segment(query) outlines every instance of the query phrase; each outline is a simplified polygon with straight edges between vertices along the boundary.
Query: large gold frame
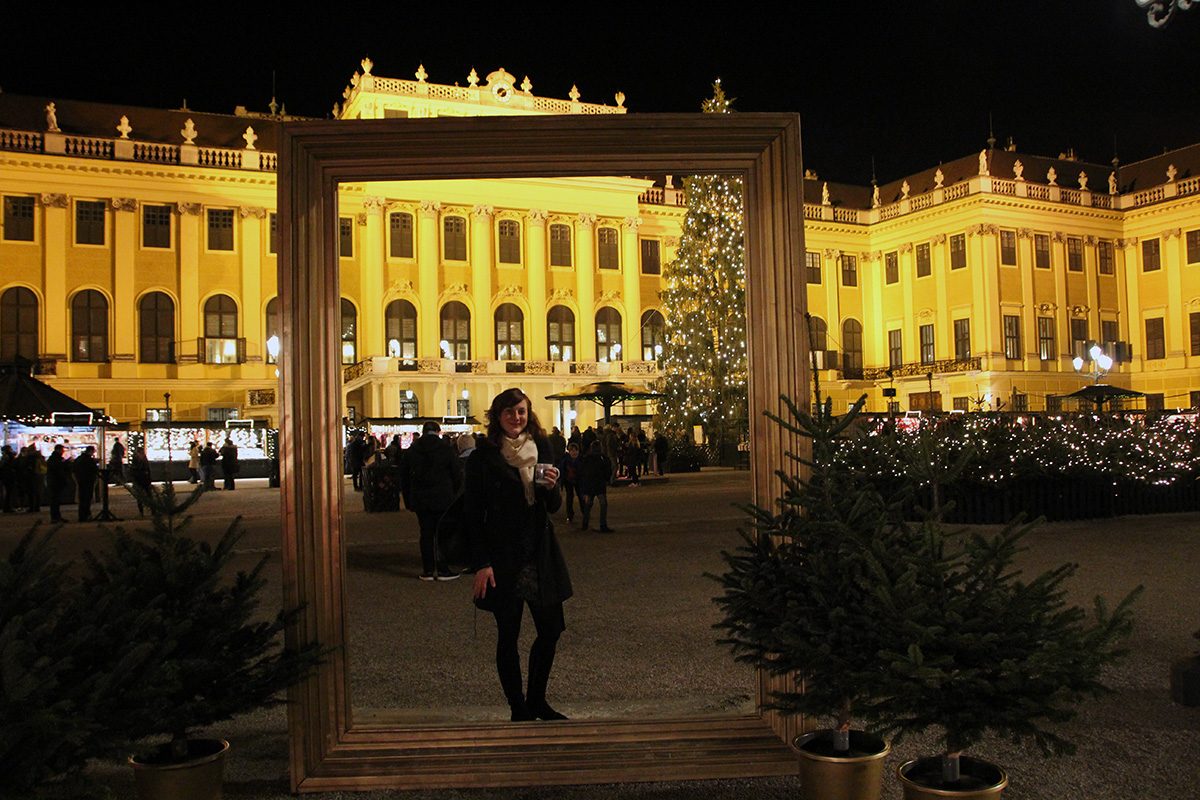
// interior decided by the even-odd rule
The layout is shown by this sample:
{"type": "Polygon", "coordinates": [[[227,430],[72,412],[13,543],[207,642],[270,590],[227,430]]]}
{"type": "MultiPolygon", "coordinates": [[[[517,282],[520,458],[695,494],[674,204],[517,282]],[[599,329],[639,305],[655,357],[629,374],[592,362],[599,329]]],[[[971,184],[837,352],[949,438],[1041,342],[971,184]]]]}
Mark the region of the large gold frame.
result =
{"type": "MultiPolygon", "coordinates": [[[[753,496],[759,504],[769,504],[776,485],[775,470],[793,468],[783,454],[801,444],[762,416],[765,409],[777,407],[780,393],[803,399],[809,376],[801,345],[805,307],[802,172],[798,115],[781,114],[697,114],[308,122],[283,124],[278,164],[280,225],[279,286],[283,307],[281,472],[282,476],[284,596],[288,606],[303,604],[304,612],[287,633],[291,646],[314,641],[337,648],[315,675],[291,690],[289,717],[292,789],[301,792],[395,787],[506,786],[795,774],[798,763],[788,744],[804,722],[767,711],[751,715],[526,724],[395,725],[354,720],[348,694],[342,513],[341,368],[338,355],[337,190],[339,183],[381,180],[725,173],[745,179],[749,381],[753,496]]],[[[780,679],[759,672],[758,703],[780,679]]]]}

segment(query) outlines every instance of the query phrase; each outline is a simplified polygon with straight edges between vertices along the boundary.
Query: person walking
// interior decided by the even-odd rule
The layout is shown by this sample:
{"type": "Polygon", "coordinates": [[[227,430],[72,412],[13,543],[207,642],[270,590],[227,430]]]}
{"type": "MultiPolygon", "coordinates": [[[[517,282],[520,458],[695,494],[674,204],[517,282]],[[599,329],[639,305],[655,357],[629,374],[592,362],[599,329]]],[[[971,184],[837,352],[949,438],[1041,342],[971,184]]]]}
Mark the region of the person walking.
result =
{"type": "Polygon", "coordinates": [[[108,474],[110,483],[125,483],[124,465],[126,449],[120,438],[115,437],[110,451],[108,465],[108,474]]]}
{"type": "Polygon", "coordinates": [[[406,467],[402,482],[402,492],[406,507],[417,514],[420,531],[419,547],[422,564],[421,581],[449,581],[459,577],[459,573],[452,571],[443,563],[438,546],[438,522],[461,491],[463,478],[462,464],[453,445],[440,437],[440,424],[431,420],[424,423],[421,437],[416,440],[406,453],[406,467]]]}
{"type": "Polygon", "coordinates": [[[130,458],[129,473],[129,479],[132,484],[140,489],[141,493],[134,493],[138,508],[139,517],[144,516],[145,501],[142,492],[146,498],[152,494],[151,477],[151,468],[144,445],[134,450],[130,458]]]}
{"type": "Polygon", "coordinates": [[[201,448],[197,440],[192,440],[189,444],[189,448],[188,452],[189,456],[188,468],[189,474],[189,483],[194,485],[200,481],[200,462],[201,448]]]}
{"type": "Polygon", "coordinates": [[[612,476],[613,468],[611,460],[604,454],[600,442],[592,442],[591,450],[580,460],[578,487],[582,517],[581,531],[589,529],[591,511],[595,502],[599,500],[599,531],[604,533],[613,532],[612,528],[608,527],[607,518],[608,505],[607,496],[607,489],[612,476]]]}
{"type": "Polygon", "coordinates": [[[223,489],[231,491],[235,490],[235,477],[239,470],[238,457],[238,449],[231,438],[227,437],[223,446],[220,451],[221,463],[224,482],[223,489]]]}
{"type": "Polygon", "coordinates": [[[351,475],[354,491],[362,491],[362,475],[366,452],[369,446],[366,442],[362,431],[356,431],[346,447],[346,458],[347,468],[351,475]]]}
{"type": "Polygon", "coordinates": [[[87,446],[80,455],[75,458],[73,464],[73,469],[78,491],[78,517],[80,522],[85,522],[91,520],[91,504],[95,494],[96,485],[99,475],[99,465],[94,455],[95,451],[95,446],[87,446]]]}
{"type": "MultiPolygon", "coordinates": [[[[566,513],[567,522],[572,522],[574,517],[574,503],[577,492],[578,478],[578,470],[580,462],[579,444],[572,442],[567,445],[567,451],[564,455],[556,464],[559,470],[562,487],[565,495],[566,513]]],[[[582,511],[582,498],[580,504],[582,511]]]]}
{"type": "Polygon", "coordinates": [[[495,396],[489,409],[487,433],[467,461],[464,517],[475,573],[473,596],[478,607],[494,614],[497,627],[496,668],[513,721],[558,720],[567,718],[547,702],[546,693],[558,641],[566,627],[562,604],[573,595],[570,578],[549,517],[561,506],[557,468],[551,465],[552,449],[524,391],[513,387],[495,396]],[[527,689],[523,692],[518,640],[525,607],[529,607],[537,633],[529,652],[527,689]]]}
{"type": "Polygon", "coordinates": [[[653,442],[653,449],[655,454],[656,470],[658,475],[663,475],[666,468],[670,446],[669,439],[660,431],[655,434],[653,442]]]}
{"type": "Polygon", "coordinates": [[[56,443],[50,456],[46,462],[46,478],[48,501],[51,522],[66,522],[61,513],[60,505],[63,493],[67,485],[68,475],[68,466],[63,457],[64,453],[64,446],[56,443]]]}
{"type": "Polygon", "coordinates": [[[0,449],[0,485],[3,489],[3,505],[2,509],[4,513],[13,513],[17,481],[17,472],[16,455],[11,446],[5,443],[0,449]]]}
{"type": "Polygon", "coordinates": [[[211,441],[208,441],[201,452],[199,458],[201,478],[205,489],[215,489],[215,478],[216,466],[219,456],[211,441]]]}

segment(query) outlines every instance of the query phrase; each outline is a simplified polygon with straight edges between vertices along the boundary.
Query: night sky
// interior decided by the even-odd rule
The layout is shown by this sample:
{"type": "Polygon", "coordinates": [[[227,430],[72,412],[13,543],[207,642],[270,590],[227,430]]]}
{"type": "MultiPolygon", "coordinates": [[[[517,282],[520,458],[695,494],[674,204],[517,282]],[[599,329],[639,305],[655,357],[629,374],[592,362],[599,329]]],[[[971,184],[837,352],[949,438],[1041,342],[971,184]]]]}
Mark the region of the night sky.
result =
{"type": "MultiPolygon", "coordinates": [[[[273,91],[290,113],[326,117],[364,55],[373,58],[375,75],[410,78],[422,62],[432,83],[464,83],[472,66],[482,77],[499,66],[533,83],[533,94],[563,98],[577,82],[584,101],[612,103],[614,92],[624,91],[629,112],[695,112],[719,76],[739,111],[787,111],[801,114],[806,166],[830,181],[867,183],[873,158],[880,183],[980,150],[986,143],[990,112],[1000,145],[1011,135],[1022,152],[1053,156],[1071,147],[1085,160],[1107,164],[1116,150],[1123,164],[1200,140],[1200,9],[1178,14],[1166,29],[1153,30],[1133,0],[825,0],[799,0],[780,13],[754,2],[733,3],[710,15],[701,3],[590,3],[584,11],[569,11],[577,4],[385,2],[368,3],[287,4],[276,15],[234,3],[121,3],[67,10],[67,6],[4,3],[0,15],[0,89],[13,93],[144,106],[175,108],[230,113],[237,104],[265,112],[273,91]]],[[[267,10],[271,3],[244,5],[267,10]]]]}

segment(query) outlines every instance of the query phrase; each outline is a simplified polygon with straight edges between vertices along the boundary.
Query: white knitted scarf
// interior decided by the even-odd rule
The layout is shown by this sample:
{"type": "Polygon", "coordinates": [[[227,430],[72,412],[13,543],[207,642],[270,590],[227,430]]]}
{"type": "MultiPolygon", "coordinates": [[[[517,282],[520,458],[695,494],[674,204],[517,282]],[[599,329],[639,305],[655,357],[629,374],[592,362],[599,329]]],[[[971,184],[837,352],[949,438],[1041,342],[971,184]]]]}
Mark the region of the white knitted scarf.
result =
{"type": "Polygon", "coordinates": [[[533,478],[534,474],[534,468],[538,458],[538,452],[536,443],[528,433],[524,432],[514,439],[505,435],[501,435],[501,449],[503,457],[509,465],[517,469],[521,477],[527,505],[533,505],[535,501],[533,478]]]}

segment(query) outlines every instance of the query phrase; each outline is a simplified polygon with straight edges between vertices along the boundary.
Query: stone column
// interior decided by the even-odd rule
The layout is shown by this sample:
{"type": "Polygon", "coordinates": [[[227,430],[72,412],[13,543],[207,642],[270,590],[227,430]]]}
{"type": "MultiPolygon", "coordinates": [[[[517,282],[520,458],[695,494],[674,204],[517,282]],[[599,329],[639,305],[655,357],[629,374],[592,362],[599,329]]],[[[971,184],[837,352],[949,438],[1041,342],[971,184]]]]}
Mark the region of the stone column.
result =
{"type": "Polygon", "coordinates": [[[547,251],[547,214],[544,210],[530,209],[526,217],[528,234],[527,295],[529,307],[529,326],[530,334],[527,352],[531,358],[542,358],[548,349],[546,323],[547,273],[549,266],[547,251]]]}
{"type": "Polygon", "coordinates": [[[471,215],[471,295],[475,310],[472,321],[475,356],[479,358],[492,358],[495,352],[494,331],[492,324],[491,301],[493,293],[491,282],[494,261],[493,254],[493,207],[489,205],[475,205],[471,215]]]}
{"type": "Polygon", "coordinates": [[[1096,237],[1092,235],[1086,235],[1083,240],[1086,247],[1084,251],[1084,262],[1086,289],[1087,315],[1090,338],[1102,344],[1101,339],[1099,269],[1096,237]]]}
{"type": "Polygon", "coordinates": [[[177,208],[179,214],[178,259],[179,317],[179,345],[176,354],[179,365],[196,364],[202,355],[197,352],[197,338],[203,334],[199,304],[199,260],[202,231],[202,206],[198,203],[178,203],[177,208]]]}
{"type": "Polygon", "coordinates": [[[1184,312],[1183,299],[1184,282],[1181,264],[1183,253],[1183,243],[1181,227],[1163,231],[1161,250],[1167,290],[1167,307],[1164,321],[1165,353],[1171,366],[1183,367],[1188,341],[1187,316],[1184,312]]]}
{"type": "MultiPolygon", "coordinates": [[[[1033,320],[1036,315],[1034,311],[1035,256],[1033,233],[1029,228],[1018,229],[1018,264],[1024,265],[1021,270],[1021,300],[1019,329],[1022,337],[1021,348],[1018,354],[1021,361],[1021,368],[1026,371],[1034,371],[1039,369],[1034,348],[1030,345],[1036,338],[1036,328],[1033,320]],[[1029,358],[1030,354],[1034,354],[1034,358],[1029,358]]],[[[1004,353],[1003,320],[1001,331],[1000,352],[1004,353]]]]}
{"type": "Polygon", "coordinates": [[[640,284],[640,256],[637,232],[642,223],[641,217],[626,217],[622,224],[622,255],[624,308],[622,356],[624,362],[642,360],[640,323],[642,310],[640,284]]]}
{"type": "Polygon", "coordinates": [[[418,295],[420,304],[418,330],[418,353],[420,357],[432,358],[441,356],[439,344],[440,340],[438,299],[440,267],[438,222],[440,217],[440,204],[432,201],[422,201],[418,212],[419,222],[417,256],[418,295]]]}
{"type": "Polygon", "coordinates": [[[1051,262],[1054,279],[1055,292],[1053,313],[1054,319],[1056,357],[1053,362],[1053,371],[1062,371],[1063,356],[1071,356],[1070,307],[1066,283],[1066,236],[1061,232],[1051,232],[1051,262]]]}
{"type": "Polygon", "coordinates": [[[596,249],[595,236],[596,216],[591,214],[579,214],[577,227],[578,237],[576,276],[578,314],[575,323],[575,358],[579,361],[596,361],[595,338],[594,334],[596,269],[595,258],[596,249]]]}
{"type": "Polygon", "coordinates": [[[359,360],[374,356],[386,355],[386,344],[384,340],[383,299],[385,292],[385,260],[384,243],[385,239],[384,214],[385,202],[383,198],[371,196],[363,198],[365,213],[365,231],[361,245],[360,270],[359,326],[357,341],[357,356],[359,360]]]}
{"type": "MultiPolygon", "coordinates": [[[[999,275],[996,240],[999,234],[998,225],[980,225],[975,231],[975,248],[969,259],[976,264],[982,279],[972,281],[976,288],[972,314],[973,320],[983,329],[982,341],[989,344],[998,341],[1002,336],[1002,322],[998,313],[1000,300],[999,275]]],[[[987,352],[977,353],[987,360],[982,365],[984,369],[992,369],[996,353],[989,348],[987,352]]]]}
{"type": "Polygon", "coordinates": [[[44,220],[43,231],[43,285],[45,293],[43,313],[43,328],[45,335],[41,351],[47,359],[67,359],[69,352],[69,314],[66,285],[66,256],[69,233],[68,217],[69,201],[65,194],[42,194],[40,198],[44,220]]]}
{"type": "Polygon", "coordinates": [[[240,335],[246,339],[246,362],[258,364],[265,362],[265,322],[263,315],[265,310],[262,300],[261,275],[263,267],[263,226],[269,212],[263,207],[244,206],[239,208],[240,226],[240,249],[242,312],[240,316],[240,335]]]}
{"type": "Polygon", "coordinates": [[[137,200],[130,198],[113,198],[110,203],[114,219],[113,254],[113,337],[110,352],[113,377],[133,377],[136,373],[137,333],[137,320],[134,273],[135,269],[137,227],[136,222],[137,200]]]}

